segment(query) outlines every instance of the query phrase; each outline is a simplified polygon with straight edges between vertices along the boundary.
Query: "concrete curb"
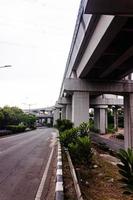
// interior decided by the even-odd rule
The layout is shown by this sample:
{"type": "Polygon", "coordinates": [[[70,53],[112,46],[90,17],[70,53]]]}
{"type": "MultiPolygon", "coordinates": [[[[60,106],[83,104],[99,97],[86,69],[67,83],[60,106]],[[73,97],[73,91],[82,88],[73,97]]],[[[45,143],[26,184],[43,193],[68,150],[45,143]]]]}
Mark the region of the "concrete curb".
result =
{"type": "Polygon", "coordinates": [[[58,149],[57,162],[57,166],[56,177],[56,181],[55,196],[55,200],[64,200],[63,184],[63,177],[62,162],[61,147],[59,139],[58,140],[58,149]]]}
{"type": "Polygon", "coordinates": [[[70,168],[71,173],[73,180],[76,193],[77,197],[78,200],[83,200],[83,199],[79,185],[75,170],[73,164],[69,153],[67,149],[66,152],[66,153],[70,168]]]}

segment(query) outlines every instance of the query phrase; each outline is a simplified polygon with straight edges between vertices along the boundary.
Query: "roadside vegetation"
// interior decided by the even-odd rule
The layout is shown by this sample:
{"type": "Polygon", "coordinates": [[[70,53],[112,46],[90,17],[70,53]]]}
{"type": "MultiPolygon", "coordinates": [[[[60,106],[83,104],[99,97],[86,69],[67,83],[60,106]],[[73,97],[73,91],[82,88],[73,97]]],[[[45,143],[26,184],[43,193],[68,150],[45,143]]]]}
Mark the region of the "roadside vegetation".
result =
{"type": "MultiPolygon", "coordinates": [[[[81,190],[83,197],[83,199],[87,200],[91,199],[98,200],[129,200],[133,199],[133,152],[130,148],[126,151],[121,149],[119,153],[114,153],[112,158],[110,154],[109,148],[104,148],[94,143],[89,135],[89,131],[93,126],[93,122],[83,123],[78,127],[74,128],[72,122],[64,120],[62,122],[60,119],[60,123],[56,126],[59,130],[59,136],[62,147],[63,157],[66,155],[64,149],[69,151],[72,161],[74,165],[78,180],[81,190]],[[116,160],[112,165],[112,159],[116,160]],[[60,127],[65,127],[63,129],[60,127]],[[121,163],[118,162],[121,161],[121,163]]],[[[73,195],[74,192],[67,181],[65,184],[65,199],[76,199],[73,195]]],[[[68,168],[64,168],[65,172],[64,173],[64,178],[66,181],[66,176],[68,176],[68,168]]],[[[67,161],[65,156],[65,167],[67,161]]]]}
{"type": "Polygon", "coordinates": [[[12,107],[6,106],[2,108],[0,108],[0,135],[2,135],[18,133],[26,131],[26,129],[35,129],[36,116],[29,114],[25,114],[21,109],[17,107],[12,107]]]}

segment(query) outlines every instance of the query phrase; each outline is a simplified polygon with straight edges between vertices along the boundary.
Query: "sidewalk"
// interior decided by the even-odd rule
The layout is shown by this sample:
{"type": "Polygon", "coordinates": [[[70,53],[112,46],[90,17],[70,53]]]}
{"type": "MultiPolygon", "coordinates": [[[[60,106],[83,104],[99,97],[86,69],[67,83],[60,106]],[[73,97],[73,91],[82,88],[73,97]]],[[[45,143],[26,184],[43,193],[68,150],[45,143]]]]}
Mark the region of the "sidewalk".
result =
{"type": "Polygon", "coordinates": [[[121,140],[123,141],[117,139],[111,138],[106,138],[106,135],[99,135],[101,134],[91,132],[89,135],[91,136],[93,142],[94,141],[96,143],[104,143],[112,150],[116,152],[120,149],[124,149],[124,140],[121,140]]]}

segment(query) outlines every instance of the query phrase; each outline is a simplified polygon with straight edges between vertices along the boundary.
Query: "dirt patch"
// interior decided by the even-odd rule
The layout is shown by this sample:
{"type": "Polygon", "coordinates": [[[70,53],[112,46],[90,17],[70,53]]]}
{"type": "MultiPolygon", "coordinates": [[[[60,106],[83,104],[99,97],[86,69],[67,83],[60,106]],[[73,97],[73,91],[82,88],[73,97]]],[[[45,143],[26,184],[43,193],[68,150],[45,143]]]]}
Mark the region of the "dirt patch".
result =
{"type": "Polygon", "coordinates": [[[67,200],[76,200],[77,198],[76,193],[74,187],[73,180],[71,175],[70,168],[68,162],[67,157],[63,149],[62,153],[63,169],[63,173],[64,189],[64,199],[67,200]]]}
{"type": "MultiPolygon", "coordinates": [[[[98,145],[94,144],[93,143],[94,153],[92,165],[90,168],[82,165],[75,165],[75,168],[82,194],[84,200],[133,200],[133,195],[131,195],[123,194],[124,190],[120,181],[121,177],[115,164],[111,164],[111,162],[116,163],[117,163],[117,159],[114,157],[110,156],[108,151],[105,152],[102,148],[101,150],[98,145]]],[[[63,169],[64,173],[63,174],[64,178],[64,182],[65,188],[64,187],[65,193],[65,200],[75,200],[77,199],[74,188],[73,181],[71,175],[69,166],[66,155],[65,155],[63,151],[63,169]]]]}
{"type": "Polygon", "coordinates": [[[83,166],[76,166],[77,169],[78,167],[78,171],[77,172],[81,190],[83,195],[83,198],[86,200],[133,200],[133,196],[129,196],[125,194],[123,194],[123,189],[120,187],[122,186],[120,182],[119,181],[121,177],[120,176],[117,167],[106,161],[106,159],[100,156],[100,155],[98,152],[94,154],[93,160],[93,164],[91,168],[89,169],[83,166]]]}

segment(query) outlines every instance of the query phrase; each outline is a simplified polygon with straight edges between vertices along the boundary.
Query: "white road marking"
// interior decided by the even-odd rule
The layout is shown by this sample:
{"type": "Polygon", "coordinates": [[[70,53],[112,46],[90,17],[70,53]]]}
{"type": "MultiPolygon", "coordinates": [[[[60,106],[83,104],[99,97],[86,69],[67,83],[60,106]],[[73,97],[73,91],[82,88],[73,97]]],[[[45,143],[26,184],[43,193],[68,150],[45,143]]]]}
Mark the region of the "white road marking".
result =
{"type": "MultiPolygon", "coordinates": [[[[54,142],[54,144],[52,140],[52,148],[48,161],[45,169],[42,177],[41,182],[38,189],[35,199],[36,200],[40,200],[42,195],[43,190],[46,180],[48,172],[52,158],[54,150],[54,148],[55,141],[54,142]]],[[[54,137],[53,139],[54,141],[55,139],[54,137]]]]}

